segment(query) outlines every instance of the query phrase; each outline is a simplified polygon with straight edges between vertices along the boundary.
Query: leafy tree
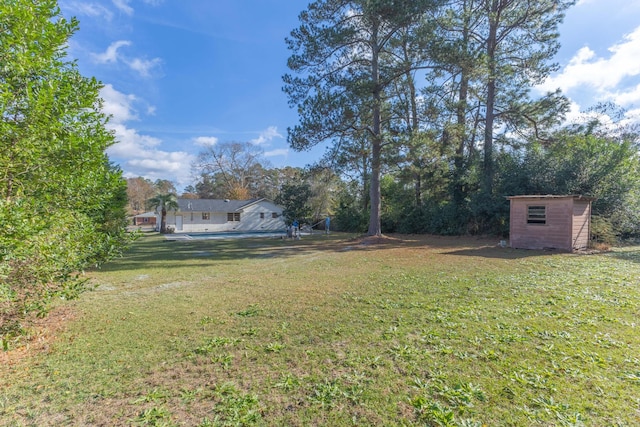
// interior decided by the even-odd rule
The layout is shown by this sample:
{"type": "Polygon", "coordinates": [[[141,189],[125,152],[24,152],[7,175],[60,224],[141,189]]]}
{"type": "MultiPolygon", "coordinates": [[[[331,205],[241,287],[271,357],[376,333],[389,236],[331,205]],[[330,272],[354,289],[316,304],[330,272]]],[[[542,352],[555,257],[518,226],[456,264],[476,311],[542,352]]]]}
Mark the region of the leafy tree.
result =
{"type": "Polygon", "coordinates": [[[322,220],[332,213],[334,203],[335,193],[340,186],[339,178],[331,169],[322,167],[315,167],[307,170],[306,177],[311,193],[308,203],[311,210],[311,218],[315,222],[322,220]]]}
{"type": "Polygon", "coordinates": [[[45,315],[50,298],[54,296],[73,297],[82,289],[82,281],[76,272],[117,256],[130,239],[126,229],[126,184],[119,169],[109,163],[104,150],[114,143],[114,136],[105,128],[106,118],[100,111],[99,91],[101,84],[94,79],[81,76],[74,62],[66,60],[66,48],[69,39],[78,26],[77,20],[63,18],[55,0],[13,0],[0,3],[0,158],[0,221],[3,231],[0,235],[0,334],[5,346],[14,334],[19,334],[30,314],[45,315]]]}
{"type": "Polygon", "coordinates": [[[196,188],[192,185],[189,185],[184,188],[182,193],[180,197],[182,198],[197,199],[199,198],[197,192],[196,188]]]}
{"type": "Polygon", "coordinates": [[[358,181],[352,180],[344,183],[338,188],[333,207],[333,216],[331,224],[332,229],[338,231],[361,232],[365,232],[367,229],[368,216],[366,212],[361,209],[362,201],[360,200],[361,192],[358,181]]]}
{"type": "Polygon", "coordinates": [[[297,107],[300,115],[300,124],[289,130],[288,140],[293,149],[302,150],[328,140],[338,145],[347,140],[365,140],[370,154],[370,216],[368,235],[381,235],[381,198],[380,181],[383,164],[383,148],[394,141],[387,137],[390,122],[385,110],[391,86],[417,66],[395,56],[396,40],[406,34],[407,28],[422,21],[425,14],[440,2],[433,0],[403,0],[399,1],[377,0],[316,0],[300,16],[301,26],[293,31],[287,41],[292,54],[287,62],[289,67],[296,75],[284,75],[285,89],[291,105],[297,107]]]}
{"type": "Polygon", "coordinates": [[[276,198],[275,202],[284,207],[283,212],[285,219],[288,223],[292,223],[296,218],[298,221],[307,219],[311,216],[312,210],[309,204],[312,194],[309,184],[303,181],[283,184],[280,194],[276,198]]]}
{"type": "Polygon", "coordinates": [[[156,193],[161,194],[169,194],[167,193],[177,194],[177,191],[175,187],[174,183],[169,180],[163,179],[156,179],[156,180],[153,185],[156,192],[156,193]]]}
{"type": "Polygon", "coordinates": [[[255,187],[255,191],[254,196],[275,201],[283,185],[293,183],[301,180],[303,175],[303,168],[287,166],[286,167],[280,168],[264,169],[262,178],[255,187]]]}
{"type": "Polygon", "coordinates": [[[504,153],[498,157],[498,165],[497,184],[500,192],[507,195],[524,194],[578,194],[594,197],[593,214],[608,221],[617,233],[624,236],[638,235],[640,231],[638,224],[640,208],[640,159],[638,155],[638,148],[633,139],[623,136],[615,129],[607,134],[592,123],[591,125],[565,128],[552,134],[553,143],[544,145],[539,143],[530,144],[518,152],[504,153]]]}
{"type": "Polygon", "coordinates": [[[196,183],[195,187],[197,195],[201,199],[222,199],[226,198],[226,194],[222,182],[222,176],[219,174],[208,174],[204,173],[200,175],[200,180],[196,183]]]}
{"type": "Polygon", "coordinates": [[[166,220],[167,210],[176,210],[179,208],[175,193],[167,193],[165,194],[159,194],[148,200],[148,206],[156,211],[160,210],[161,216],[161,220],[160,233],[167,233],[166,220]]]}
{"type": "Polygon", "coordinates": [[[146,203],[149,198],[153,197],[156,191],[153,183],[149,180],[142,177],[127,178],[127,193],[129,204],[129,213],[136,215],[142,213],[146,207],[146,203]]]}
{"type": "Polygon", "coordinates": [[[198,191],[204,193],[219,196],[214,198],[226,198],[240,200],[244,200],[254,197],[255,187],[261,180],[264,174],[263,161],[261,163],[262,150],[255,145],[247,142],[230,142],[209,146],[200,153],[197,160],[192,166],[195,172],[202,177],[202,184],[198,191]],[[219,197],[220,193],[224,197],[219,197]]]}
{"type": "Polygon", "coordinates": [[[370,150],[365,137],[361,135],[355,138],[346,138],[327,152],[324,158],[320,163],[322,165],[327,165],[332,168],[334,172],[349,182],[349,188],[356,192],[348,195],[354,199],[355,205],[354,207],[351,202],[347,204],[352,208],[356,207],[358,211],[358,218],[362,216],[366,218],[368,216],[370,191],[369,180],[371,174],[370,161],[370,150]]]}

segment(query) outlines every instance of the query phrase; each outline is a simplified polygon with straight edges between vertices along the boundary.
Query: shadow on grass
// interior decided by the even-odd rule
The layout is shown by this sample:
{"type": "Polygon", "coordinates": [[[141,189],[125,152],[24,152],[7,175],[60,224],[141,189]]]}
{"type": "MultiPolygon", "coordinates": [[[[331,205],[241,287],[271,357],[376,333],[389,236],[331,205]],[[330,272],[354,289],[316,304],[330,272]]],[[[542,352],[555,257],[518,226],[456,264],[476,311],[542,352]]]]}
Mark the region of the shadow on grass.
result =
{"type": "Polygon", "coordinates": [[[361,236],[343,233],[308,236],[300,240],[269,238],[250,238],[219,240],[167,240],[161,235],[154,233],[143,235],[122,258],[117,259],[103,266],[102,271],[121,271],[154,268],[163,269],[197,267],[209,267],[221,262],[231,262],[252,259],[280,259],[322,252],[373,251],[400,248],[432,251],[445,255],[506,259],[516,259],[553,254],[558,252],[519,250],[488,245],[488,240],[459,237],[449,237],[422,235],[400,236],[373,242],[361,236]]]}
{"type": "Polygon", "coordinates": [[[607,256],[622,260],[631,262],[640,263],[640,250],[637,246],[632,249],[625,248],[621,250],[615,250],[606,254],[607,256]]]}
{"type": "Polygon", "coordinates": [[[348,244],[349,235],[316,235],[297,240],[270,238],[243,238],[223,240],[166,240],[163,235],[153,234],[143,235],[122,257],[102,266],[101,271],[118,271],[144,269],[152,266],[156,268],[171,268],[178,267],[182,268],[191,266],[204,267],[211,264],[228,261],[238,261],[246,259],[275,258],[283,258],[322,251],[342,251],[348,244]]]}
{"type": "Polygon", "coordinates": [[[486,246],[472,249],[464,249],[447,252],[444,253],[448,255],[475,257],[502,259],[508,260],[509,259],[520,259],[566,253],[560,251],[552,250],[548,251],[517,249],[486,246]]]}

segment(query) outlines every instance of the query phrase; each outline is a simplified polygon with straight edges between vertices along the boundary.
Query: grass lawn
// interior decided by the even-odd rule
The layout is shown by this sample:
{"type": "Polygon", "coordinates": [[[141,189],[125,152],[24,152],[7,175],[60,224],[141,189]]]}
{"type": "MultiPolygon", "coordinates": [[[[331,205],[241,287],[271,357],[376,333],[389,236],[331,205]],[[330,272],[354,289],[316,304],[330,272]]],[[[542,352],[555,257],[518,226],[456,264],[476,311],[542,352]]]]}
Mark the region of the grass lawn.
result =
{"type": "Polygon", "coordinates": [[[640,247],[621,248],[605,254],[579,255],[496,248],[497,241],[408,235],[370,245],[337,233],[293,241],[261,239],[168,242],[156,234],[145,235],[125,257],[89,274],[94,289],[76,301],[61,303],[49,319],[60,327],[43,333],[29,352],[0,354],[0,425],[179,426],[269,425],[538,426],[640,426],[640,247]]]}

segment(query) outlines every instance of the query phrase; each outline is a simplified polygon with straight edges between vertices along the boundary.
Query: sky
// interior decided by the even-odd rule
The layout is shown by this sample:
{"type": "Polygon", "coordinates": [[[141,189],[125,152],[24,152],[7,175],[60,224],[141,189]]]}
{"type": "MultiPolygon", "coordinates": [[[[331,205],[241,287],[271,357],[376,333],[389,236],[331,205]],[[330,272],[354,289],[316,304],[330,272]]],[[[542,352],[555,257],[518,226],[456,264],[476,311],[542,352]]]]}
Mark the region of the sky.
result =
{"type": "MultiPolygon", "coordinates": [[[[81,26],[69,42],[68,55],[76,60],[82,75],[95,77],[104,84],[101,94],[104,112],[112,117],[107,125],[115,132],[117,143],[107,150],[110,159],[121,167],[126,177],[142,176],[151,180],[166,179],[173,181],[179,191],[194,182],[191,166],[197,155],[208,145],[230,141],[249,142],[259,145],[271,167],[297,166],[303,167],[320,159],[325,147],[318,147],[307,152],[297,152],[289,148],[286,139],[287,128],[296,126],[298,119],[295,109],[290,108],[281,87],[289,53],[284,40],[299,24],[298,16],[309,2],[295,0],[58,0],[64,16],[76,16],[81,26]]],[[[569,10],[560,30],[561,49],[555,59],[561,69],[534,90],[534,94],[559,88],[573,101],[569,119],[599,102],[615,102],[628,111],[629,120],[640,120],[640,0],[580,0],[569,10]]]]}

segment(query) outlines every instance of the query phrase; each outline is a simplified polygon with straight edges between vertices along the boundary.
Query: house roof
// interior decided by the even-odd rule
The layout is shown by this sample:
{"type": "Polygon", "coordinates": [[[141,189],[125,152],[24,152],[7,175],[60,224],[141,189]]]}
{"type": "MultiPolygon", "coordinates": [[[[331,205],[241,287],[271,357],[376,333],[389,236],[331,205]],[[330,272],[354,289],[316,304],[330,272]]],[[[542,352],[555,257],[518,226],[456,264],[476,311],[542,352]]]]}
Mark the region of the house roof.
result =
{"type": "Polygon", "coordinates": [[[135,218],[153,217],[155,217],[158,215],[154,212],[144,212],[146,213],[142,213],[137,215],[132,216],[135,218]]]}
{"type": "Polygon", "coordinates": [[[236,212],[246,207],[266,199],[233,200],[223,199],[177,199],[179,211],[186,212],[192,211],[199,212],[236,212]]]}

